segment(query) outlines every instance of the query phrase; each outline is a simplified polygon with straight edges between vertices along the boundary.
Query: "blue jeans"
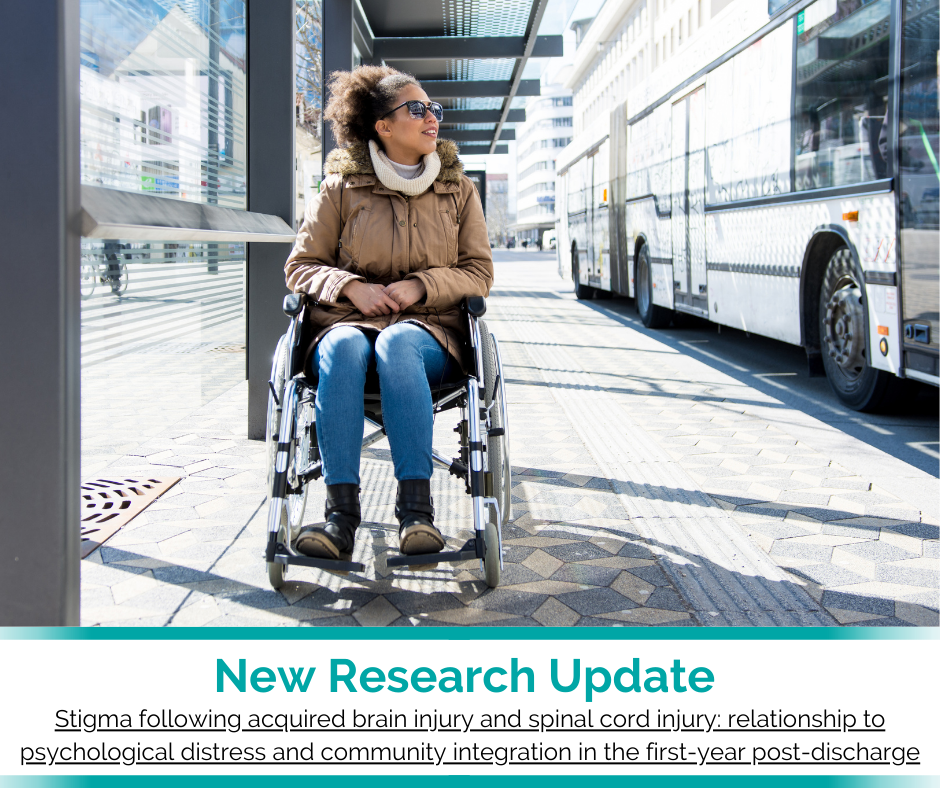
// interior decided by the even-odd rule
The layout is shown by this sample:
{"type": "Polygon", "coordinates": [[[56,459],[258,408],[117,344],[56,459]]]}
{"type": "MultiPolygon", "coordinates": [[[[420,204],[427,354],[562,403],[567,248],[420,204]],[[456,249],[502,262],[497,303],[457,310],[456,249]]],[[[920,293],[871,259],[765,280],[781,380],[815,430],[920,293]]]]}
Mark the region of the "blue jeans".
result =
{"type": "Polygon", "coordinates": [[[450,379],[457,365],[430,332],[415,324],[398,323],[378,333],[363,331],[350,325],[332,328],[317,345],[315,358],[318,380],[316,403],[316,425],[326,484],[358,484],[364,420],[364,390],[367,373],[371,367],[377,370],[380,382],[383,418],[391,449],[395,476],[398,480],[426,480],[431,478],[433,413],[429,381],[435,385],[450,379]]]}

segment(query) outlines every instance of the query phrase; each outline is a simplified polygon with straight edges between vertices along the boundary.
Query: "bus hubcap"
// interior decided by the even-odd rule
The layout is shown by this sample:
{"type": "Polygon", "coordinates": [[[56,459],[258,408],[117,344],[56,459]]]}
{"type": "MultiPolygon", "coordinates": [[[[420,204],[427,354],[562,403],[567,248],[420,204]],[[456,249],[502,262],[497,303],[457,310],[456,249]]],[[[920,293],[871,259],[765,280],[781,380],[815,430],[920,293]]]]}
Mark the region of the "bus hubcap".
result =
{"type": "Polygon", "coordinates": [[[853,282],[833,293],[826,305],[825,336],[829,357],[846,373],[855,376],[864,368],[864,320],[860,290],[853,282]]]}

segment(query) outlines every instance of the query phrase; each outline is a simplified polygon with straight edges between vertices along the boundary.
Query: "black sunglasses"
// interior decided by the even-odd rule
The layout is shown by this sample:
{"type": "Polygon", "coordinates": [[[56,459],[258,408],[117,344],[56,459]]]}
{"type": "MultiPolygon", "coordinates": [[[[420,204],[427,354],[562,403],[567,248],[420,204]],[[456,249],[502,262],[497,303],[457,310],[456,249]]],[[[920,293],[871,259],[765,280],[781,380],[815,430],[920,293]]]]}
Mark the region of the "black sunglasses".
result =
{"type": "Polygon", "coordinates": [[[383,115],[378,119],[383,119],[397,110],[402,107],[407,106],[411,117],[414,119],[423,119],[429,111],[439,123],[443,118],[443,109],[442,105],[436,102],[429,102],[426,104],[419,100],[410,100],[402,103],[383,115]]]}

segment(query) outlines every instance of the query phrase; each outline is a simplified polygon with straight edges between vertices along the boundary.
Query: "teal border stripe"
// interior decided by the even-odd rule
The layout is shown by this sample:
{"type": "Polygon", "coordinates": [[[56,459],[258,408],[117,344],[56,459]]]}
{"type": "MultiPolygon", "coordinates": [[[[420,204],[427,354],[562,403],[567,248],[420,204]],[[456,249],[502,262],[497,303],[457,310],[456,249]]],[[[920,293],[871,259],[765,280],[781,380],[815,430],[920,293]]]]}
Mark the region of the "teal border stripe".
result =
{"type": "MultiPolygon", "coordinates": [[[[409,776],[349,776],[289,775],[240,776],[159,776],[126,774],[121,776],[66,776],[0,777],[0,785],[15,788],[118,788],[129,783],[147,788],[172,784],[176,788],[244,788],[275,785],[279,788],[298,788],[319,780],[337,781],[345,788],[375,788],[378,782],[384,788],[439,788],[444,779],[448,788],[478,788],[482,777],[465,775],[409,776]]],[[[591,788],[622,788],[627,779],[631,788],[668,788],[675,785],[684,788],[745,788],[756,783],[774,788],[797,786],[802,788],[923,788],[940,785],[937,777],[899,776],[728,775],[676,776],[637,775],[587,777],[495,775],[487,774],[485,780],[495,788],[569,788],[574,783],[590,783],[591,788]]]]}
{"type": "Polygon", "coordinates": [[[940,628],[868,627],[800,628],[796,627],[764,628],[749,627],[681,628],[660,627],[567,628],[491,627],[469,628],[445,627],[404,629],[400,628],[324,628],[312,627],[88,627],[0,627],[0,640],[87,640],[91,641],[140,640],[398,640],[411,641],[436,640],[469,640],[678,641],[756,640],[761,641],[859,641],[882,640],[940,640],[940,628]]]}

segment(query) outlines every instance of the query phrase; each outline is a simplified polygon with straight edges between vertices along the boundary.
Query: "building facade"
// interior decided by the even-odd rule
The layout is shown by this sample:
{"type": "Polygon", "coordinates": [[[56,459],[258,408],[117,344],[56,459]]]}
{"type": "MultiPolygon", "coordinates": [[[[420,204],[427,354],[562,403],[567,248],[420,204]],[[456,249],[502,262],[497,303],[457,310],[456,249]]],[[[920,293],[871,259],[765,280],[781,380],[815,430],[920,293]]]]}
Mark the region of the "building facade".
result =
{"type": "Polygon", "coordinates": [[[556,81],[549,85],[543,80],[542,95],[530,101],[526,107],[526,122],[517,128],[517,153],[516,164],[517,202],[516,221],[512,228],[518,243],[523,240],[538,243],[546,230],[555,230],[555,165],[558,154],[571,142],[574,122],[571,92],[556,81]]]}
{"type": "Polygon", "coordinates": [[[574,143],[576,148],[582,137],[591,133],[615,106],[627,99],[631,91],[644,85],[655,71],[667,71],[674,58],[684,52],[700,35],[711,19],[728,5],[731,0],[612,0],[604,3],[594,18],[572,20],[569,25],[575,35],[576,51],[565,84],[574,96],[574,143]]]}
{"type": "Polygon", "coordinates": [[[510,222],[508,198],[509,176],[505,173],[486,173],[486,220],[491,246],[505,246],[508,239],[510,222]]]}

